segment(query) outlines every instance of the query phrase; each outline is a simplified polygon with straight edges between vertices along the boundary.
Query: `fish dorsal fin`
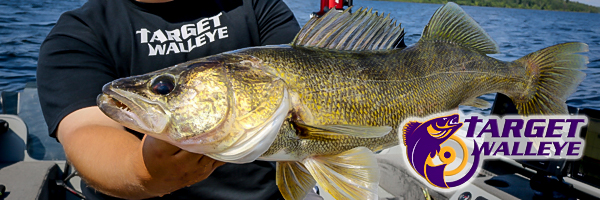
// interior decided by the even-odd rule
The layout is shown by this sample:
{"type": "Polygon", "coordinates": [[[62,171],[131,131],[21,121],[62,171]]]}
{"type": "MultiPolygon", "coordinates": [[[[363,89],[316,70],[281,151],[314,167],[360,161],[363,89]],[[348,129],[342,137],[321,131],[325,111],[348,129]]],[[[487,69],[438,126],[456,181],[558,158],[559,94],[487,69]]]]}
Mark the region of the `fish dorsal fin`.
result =
{"type": "Polygon", "coordinates": [[[450,2],[437,10],[424,30],[422,36],[421,41],[441,41],[450,42],[461,45],[461,46],[475,50],[482,53],[489,54],[499,53],[499,48],[495,41],[485,32],[483,28],[462,9],[455,3],[450,2]]]}
{"type": "Polygon", "coordinates": [[[335,10],[331,10],[321,17],[314,17],[310,19],[296,36],[291,45],[298,46],[316,47],[340,50],[353,50],[357,51],[366,50],[377,50],[392,49],[398,47],[405,47],[403,39],[404,35],[404,30],[391,19],[388,14],[386,17],[370,10],[359,8],[356,12],[351,13],[349,8],[343,11],[335,10]]]}
{"type": "Polygon", "coordinates": [[[422,124],[416,121],[409,121],[403,128],[403,141],[405,146],[406,144],[406,140],[407,136],[408,136],[415,131],[416,128],[422,124]]]}
{"type": "Polygon", "coordinates": [[[389,126],[371,126],[349,125],[345,124],[339,125],[309,125],[299,122],[294,123],[302,133],[301,137],[314,137],[312,136],[324,137],[349,136],[364,138],[372,138],[381,137],[386,135],[392,131],[392,128],[389,126]]]}

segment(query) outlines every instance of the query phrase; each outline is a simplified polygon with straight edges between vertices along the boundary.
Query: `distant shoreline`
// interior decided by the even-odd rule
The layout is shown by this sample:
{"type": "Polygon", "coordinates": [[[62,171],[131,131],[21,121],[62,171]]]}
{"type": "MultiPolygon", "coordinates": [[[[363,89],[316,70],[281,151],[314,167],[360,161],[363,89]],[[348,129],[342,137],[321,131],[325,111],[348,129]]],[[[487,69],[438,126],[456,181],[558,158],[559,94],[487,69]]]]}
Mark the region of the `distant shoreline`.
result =
{"type": "MultiPolygon", "coordinates": [[[[492,1],[488,0],[454,0],[454,2],[460,5],[474,6],[491,7],[518,8],[525,9],[542,10],[565,11],[575,12],[594,13],[600,13],[600,8],[576,2],[572,2],[568,0],[496,0],[492,1]]],[[[378,0],[381,1],[394,1],[401,2],[424,3],[429,3],[444,4],[450,1],[447,0],[378,0]]]]}

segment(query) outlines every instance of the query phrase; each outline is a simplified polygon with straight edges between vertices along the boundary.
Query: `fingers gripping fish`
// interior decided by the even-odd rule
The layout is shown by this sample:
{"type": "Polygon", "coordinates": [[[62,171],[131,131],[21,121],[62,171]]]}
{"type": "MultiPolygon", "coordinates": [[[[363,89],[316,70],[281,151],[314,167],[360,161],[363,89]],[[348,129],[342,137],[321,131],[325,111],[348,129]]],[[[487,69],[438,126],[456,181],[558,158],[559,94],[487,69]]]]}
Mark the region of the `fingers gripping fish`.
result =
{"type": "MultiPolygon", "coordinates": [[[[498,52],[498,46],[476,22],[454,3],[448,3],[436,11],[417,43],[407,48],[393,48],[403,43],[404,30],[389,18],[361,9],[355,12],[330,12],[322,17],[311,19],[303,28],[291,44],[246,48],[194,60],[147,74],[119,79],[105,85],[98,101],[99,108],[109,117],[132,129],[166,141],[188,151],[203,154],[225,162],[244,163],[260,160],[277,161],[277,184],[285,199],[302,199],[316,182],[337,199],[377,199],[379,172],[373,152],[400,144],[398,133],[400,122],[409,117],[421,117],[453,109],[460,105],[484,107],[490,104],[477,98],[484,94],[498,92],[505,94],[514,101],[520,114],[545,114],[566,113],[566,98],[572,94],[585,75],[581,70],[585,68],[587,57],[575,53],[587,51],[587,45],[582,43],[565,43],[546,48],[512,62],[504,62],[485,55],[498,52]]],[[[426,130],[434,138],[443,140],[451,136],[456,124],[437,123],[426,130]],[[445,133],[432,133],[447,129],[445,133]]],[[[422,167],[429,161],[418,160],[422,167]]]]}

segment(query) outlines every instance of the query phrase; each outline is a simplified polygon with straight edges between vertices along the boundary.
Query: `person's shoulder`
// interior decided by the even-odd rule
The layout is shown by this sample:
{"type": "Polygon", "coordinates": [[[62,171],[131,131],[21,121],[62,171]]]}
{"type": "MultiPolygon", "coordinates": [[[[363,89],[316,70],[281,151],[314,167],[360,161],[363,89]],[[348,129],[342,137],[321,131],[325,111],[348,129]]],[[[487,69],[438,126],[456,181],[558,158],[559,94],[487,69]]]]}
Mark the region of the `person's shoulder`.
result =
{"type": "Polygon", "coordinates": [[[80,7],[73,10],[67,11],[62,14],[61,15],[49,35],[50,36],[56,35],[55,32],[59,35],[67,35],[87,33],[99,34],[101,32],[107,31],[114,23],[119,21],[118,19],[129,12],[125,1],[130,1],[128,0],[89,0],[80,7]]]}
{"type": "Polygon", "coordinates": [[[270,15],[274,14],[276,15],[280,15],[284,13],[292,13],[288,6],[286,4],[283,0],[243,0],[245,1],[249,1],[248,3],[251,5],[256,15],[260,16],[263,15],[270,15]]]}
{"type": "Polygon", "coordinates": [[[280,3],[284,3],[283,0],[243,0],[246,2],[250,4],[255,10],[258,9],[262,8],[266,6],[269,6],[276,5],[280,3]]]}
{"type": "Polygon", "coordinates": [[[122,1],[129,1],[127,0],[89,0],[80,7],[63,13],[59,19],[59,20],[70,20],[74,19],[81,22],[87,23],[87,21],[96,21],[100,22],[100,20],[107,21],[102,18],[107,18],[128,9],[126,8],[127,4],[122,1]]]}
{"type": "Polygon", "coordinates": [[[70,16],[82,16],[100,12],[107,9],[106,8],[108,3],[106,0],[88,0],[87,2],[80,7],[63,13],[61,17],[70,16]]]}

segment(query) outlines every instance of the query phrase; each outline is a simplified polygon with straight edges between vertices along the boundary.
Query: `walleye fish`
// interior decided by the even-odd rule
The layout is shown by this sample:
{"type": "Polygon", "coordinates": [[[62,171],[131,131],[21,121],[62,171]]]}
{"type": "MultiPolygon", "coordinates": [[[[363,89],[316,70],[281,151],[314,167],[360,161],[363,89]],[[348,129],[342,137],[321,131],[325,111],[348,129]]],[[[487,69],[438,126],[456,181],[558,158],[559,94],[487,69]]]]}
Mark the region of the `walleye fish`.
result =
{"type": "Polygon", "coordinates": [[[316,182],[337,199],[377,199],[379,172],[373,152],[400,144],[398,135],[400,123],[408,117],[421,117],[457,108],[460,104],[485,108],[489,103],[476,97],[489,93],[499,92],[511,97],[520,114],[559,114],[567,112],[565,101],[586,75],[580,70],[585,68],[587,57],[575,53],[587,51],[587,45],[582,43],[565,43],[543,49],[512,62],[504,62],[485,55],[499,52],[498,46],[482,28],[456,4],[448,3],[436,11],[416,44],[405,48],[393,48],[403,42],[404,31],[388,17],[362,9],[354,13],[333,11],[318,19],[314,18],[306,24],[291,44],[246,48],[194,60],[147,74],[119,79],[105,85],[98,101],[99,108],[109,117],[132,129],[166,141],[188,151],[203,154],[225,162],[244,163],[260,160],[277,161],[277,184],[285,199],[302,199],[316,182]]]}

